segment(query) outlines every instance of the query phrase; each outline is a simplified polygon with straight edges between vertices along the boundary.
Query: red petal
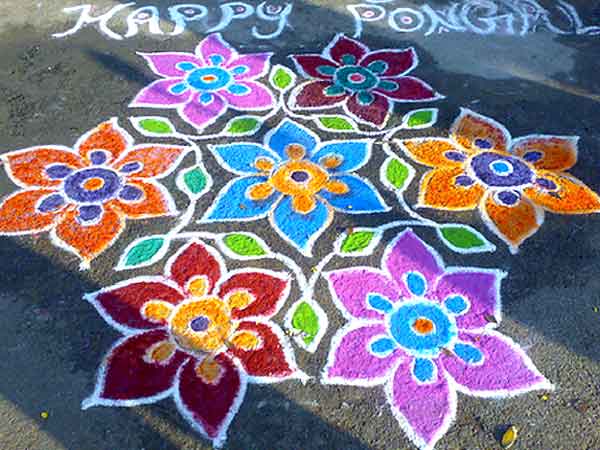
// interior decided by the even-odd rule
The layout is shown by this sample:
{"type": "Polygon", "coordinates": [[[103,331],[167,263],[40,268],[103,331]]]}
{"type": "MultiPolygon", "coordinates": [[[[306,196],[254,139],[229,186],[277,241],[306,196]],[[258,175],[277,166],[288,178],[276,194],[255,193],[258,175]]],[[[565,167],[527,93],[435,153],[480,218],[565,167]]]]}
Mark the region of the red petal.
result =
{"type": "Polygon", "coordinates": [[[210,247],[206,246],[199,242],[193,242],[181,248],[168,262],[166,268],[166,273],[179,285],[185,288],[187,283],[192,277],[201,276],[207,277],[209,283],[208,292],[211,292],[225,269],[218,253],[210,247]]]}
{"type": "Polygon", "coordinates": [[[218,294],[220,298],[225,298],[229,293],[237,291],[248,291],[255,299],[243,309],[234,308],[232,312],[232,318],[237,319],[241,319],[253,316],[259,316],[270,317],[277,313],[281,306],[285,301],[289,293],[289,281],[284,274],[270,273],[255,271],[251,272],[235,273],[221,284],[218,294]]]}
{"type": "Polygon", "coordinates": [[[117,125],[117,119],[112,119],[102,123],[82,136],[79,140],[76,146],[81,156],[89,162],[88,153],[94,150],[105,150],[111,154],[113,160],[117,158],[128,147],[133,143],[132,139],[127,132],[117,125]]]}
{"type": "Polygon", "coordinates": [[[167,396],[174,383],[175,376],[179,368],[188,356],[184,353],[177,351],[166,364],[147,362],[146,352],[150,346],[158,342],[168,339],[168,333],[161,330],[155,330],[134,335],[121,340],[111,350],[106,357],[100,369],[95,393],[83,403],[85,408],[99,404],[131,406],[138,404],[151,403],[167,396]]]}
{"type": "Polygon", "coordinates": [[[330,49],[329,52],[333,60],[342,63],[342,57],[347,54],[353,55],[356,60],[355,62],[357,65],[370,49],[360,42],[341,35],[337,39],[336,41],[330,49]]]}
{"type": "Polygon", "coordinates": [[[346,92],[336,96],[329,96],[323,91],[331,85],[331,81],[309,81],[309,82],[302,84],[295,89],[290,102],[293,108],[315,108],[315,109],[335,106],[339,104],[347,98],[346,92]]]}
{"type": "Polygon", "coordinates": [[[126,183],[141,190],[143,194],[139,200],[129,201],[121,199],[117,199],[109,202],[124,213],[126,217],[131,219],[150,218],[174,215],[176,212],[176,207],[168,190],[158,183],[148,180],[143,181],[130,179],[126,183]]]}
{"type": "Polygon", "coordinates": [[[325,74],[318,71],[318,67],[323,66],[332,67],[337,69],[337,64],[319,55],[314,55],[308,54],[306,55],[295,55],[291,56],[301,70],[305,72],[305,74],[311,77],[323,79],[330,79],[334,76],[325,74]]]}
{"type": "Polygon", "coordinates": [[[358,120],[380,128],[384,126],[387,121],[391,105],[388,99],[377,93],[372,93],[374,97],[374,101],[369,105],[362,105],[358,102],[356,94],[351,96],[346,103],[348,112],[358,119],[358,120]]]}
{"type": "Polygon", "coordinates": [[[96,307],[105,320],[111,324],[116,326],[120,331],[129,332],[131,328],[136,329],[152,329],[162,326],[154,322],[146,320],[141,313],[141,308],[149,300],[159,300],[176,305],[185,297],[174,287],[170,286],[159,278],[141,277],[120,283],[102,290],[87,297],[96,307]]]}
{"type": "Polygon", "coordinates": [[[239,358],[248,374],[254,377],[282,378],[291,376],[297,369],[295,362],[290,351],[284,347],[285,338],[281,330],[274,324],[259,323],[248,321],[244,321],[239,323],[237,330],[249,330],[255,332],[260,338],[261,343],[258,349],[254,350],[245,350],[231,346],[229,352],[239,358]]]}
{"type": "Polygon", "coordinates": [[[438,94],[433,89],[433,88],[423,81],[417,78],[404,76],[404,77],[393,78],[388,80],[397,84],[396,89],[390,91],[377,88],[375,91],[395,101],[421,101],[432,100],[438,98],[438,94]]]}
{"type": "Polygon", "coordinates": [[[225,435],[231,421],[237,412],[244,398],[246,387],[246,377],[241,375],[238,368],[229,357],[223,354],[215,356],[215,361],[219,363],[222,372],[218,380],[215,384],[206,383],[196,374],[195,367],[199,361],[193,359],[186,363],[181,372],[175,398],[178,407],[182,415],[203,434],[214,440],[215,447],[225,441],[225,435]]]}
{"type": "Polygon", "coordinates": [[[137,146],[125,153],[113,166],[118,170],[129,163],[140,163],[142,168],[138,171],[132,172],[130,176],[134,178],[150,178],[168,175],[175,167],[179,159],[185,150],[185,147],[177,147],[157,144],[150,146],[137,146]]]}
{"type": "Polygon", "coordinates": [[[368,65],[376,61],[382,61],[386,63],[387,67],[380,75],[385,77],[396,76],[403,74],[410,71],[416,66],[418,62],[416,54],[413,48],[409,48],[404,50],[386,50],[376,51],[368,54],[360,63],[361,66],[368,67],[368,65]]]}
{"type": "Polygon", "coordinates": [[[55,213],[41,213],[37,211],[36,207],[43,197],[54,193],[55,191],[45,189],[41,190],[19,191],[7,197],[0,205],[0,234],[10,234],[33,233],[48,230],[53,224],[56,217],[55,213]]]}

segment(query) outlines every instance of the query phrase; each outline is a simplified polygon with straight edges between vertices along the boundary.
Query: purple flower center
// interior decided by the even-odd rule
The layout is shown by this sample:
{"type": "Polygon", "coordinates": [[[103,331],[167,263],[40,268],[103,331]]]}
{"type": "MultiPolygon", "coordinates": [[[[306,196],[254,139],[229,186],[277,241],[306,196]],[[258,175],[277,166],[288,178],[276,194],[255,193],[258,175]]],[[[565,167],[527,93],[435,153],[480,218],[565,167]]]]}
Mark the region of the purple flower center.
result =
{"type": "Polygon", "coordinates": [[[64,185],[64,191],[69,198],[77,202],[84,203],[102,203],[114,197],[121,187],[121,180],[117,173],[111,170],[102,168],[88,168],[75,172],[66,179],[64,185]]]}
{"type": "Polygon", "coordinates": [[[520,186],[531,183],[534,175],[533,171],[523,162],[518,158],[491,152],[484,152],[474,157],[471,161],[471,166],[477,178],[487,185],[497,187],[507,187],[520,186]]]}
{"type": "Polygon", "coordinates": [[[190,322],[190,327],[193,331],[198,332],[202,332],[207,330],[209,326],[210,322],[210,320],[205,316],[199,316],[195,318],[190,322]]]}
{"type": "Polygon", "coordinates": [[[297,182],[304,182],[308,180],[310,176],[306,171],[293,171],[291,175],[292,180],[293,180],[297,182]]]}

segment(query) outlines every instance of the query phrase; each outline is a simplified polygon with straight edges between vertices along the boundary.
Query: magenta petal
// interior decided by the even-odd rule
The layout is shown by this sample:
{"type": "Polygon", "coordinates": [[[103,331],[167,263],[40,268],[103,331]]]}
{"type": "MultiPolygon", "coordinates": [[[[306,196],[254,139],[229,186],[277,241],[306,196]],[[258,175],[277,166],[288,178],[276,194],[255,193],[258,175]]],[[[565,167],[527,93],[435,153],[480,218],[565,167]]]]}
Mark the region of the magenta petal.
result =
{"type": "Polygon", "coordinates": [[[310,77],[324,79],[329,79],[333,78],[333,74],[325,74],[319,71],[318,68],[323,66],[337,69],[338,65],[332,61],[325,58],[319,55],[309,54],[304,55],[295,55],[291,56],[299,69],[304,72],[307,77],[310,77]]]}
{"type": "Polygon", "coordinates": [[[433,89],[433,88],[423,81],[417,78],[404,76],[405,77],[392,78],[386,81],[392,82],[396,84],[396,89],[390,90],[384,90],[377,87],[374,91],[379,93],[395,101],[403,101],[407,102],[433,100],[440,97],[433,89]]]}
{"type": "Polygon", "coordinates": [[[418,384],[412,375],[412,359],[407,359],[399,365],[391,381],[386,387],[386,392],[394,413],[401,426],[411,440],[420,448],[433,449],[434,445],[448,430],[456,414],[456,392],[447,382],[442,369],[437,361],[437,379],[434,383],[418,384]]]}
{"type": "Polygon", "coordinates": [[[168,332],[161,330],[155,330],[127,337],[117,342],[107,355],[99,372],[97,385],[94,394],[83,402],[84,408],[104,404],[114,406],[130,406],[154,402],[169,395],[178,369],[189,356],[177,350],[168,361],[160,363],[148,361],[147,350],[154,344],[169,339],[168,332]]]}
{"type": "Polygon", "coordinates": [[[392,106],[389,100],[385,97],[375,92],[372,92],[373,100],[370,104],[366,105],[359,103],[357,94],[355,94],[349,97],[346,106],[348,113],[355,117],[359,121],[376,127],[381,128],[386,124],[392,106]]]}
{"type": "Polygon", "coordinates": [[[192,91],[189,88],[181,93],[177,94],[172,93],[169,89],[178,84],[184,83],[183,79],[161,79],[154,82],[142,89],[131,103],[130,107],[154,107],[178,105],[182,104],[189,100],[192,91]]]}
{"type": "Polygon", "coordinates": [[[415,293],[411,293],[405,281],[405,276],[411,272],[415,272],[421,275],[425,278],[427,284],[425,293],[432,292],[437,278],[443,273],[443,263],[437,253],[423,242],[418,237],[412,230],[408,229],[400,234],[388,248],[384,256],[385,264],[392,277],[401,288],[404,294],[408,297],[413,297],[415,293]]]}
{"type": "Polygon", "coordinates": [[[192,53],[187,53],[168,52],[164,53],[140,53],[141,56],[144,57],[153,72],[164,77],[185,77],[186,71],[177,67],[177,64],[182,63],[191,63],[199,67],[204,66],[203,62],[192,53]]]}
{"type": "Polygon", "coordinates": [[[357,65],[368,52],[370,49],[360,42],[341,35],[334,38],[333,44],[329,49],[329,53],[332,59],[340,64],[347,65],[341,61],[344,55],[350,55],[354,56],[357,65]]]}
{"type": "Polygon", "coordinates": [[[219,94],[203,94],[210,96],[210,101],[206,103],[201,103],[200,101],[201,93],[195,93],[184,107],[180,109],[180,113],[183,119],[185,120],[193,126],[199,129],[205,128],[215,122],[227,109],[227,103],[219,94]]]}
{"type": "Polygon", "coordinates": [[[220,90],[218,94],[226,99],[231,107],[240,110],[260,110],[269,108],[274,104],[274,99],[270,91],[262,85],[262,84],[250,81],[237,81],[236,85],[244,86],[249,89],[247,93],[240,95],[234,94],[225,90],[220,90]]]}
{"type": "Polygon", "coordinates": [[[331,107],[338,105],[344,101],[347,97],[346,93],[334,96],[325,95],[325,89],[331,86],[331,81],[309,81],[298,86],[294,91],[290,100],[291,107],[296,109],[309,108],[317,109],[331,107]]]}
{"type": "Polygon", "coordinates": [[[251,54],[243,55],[232,60],[226,67],[229,70],[233,70],[237,68],[241,73],[234,73],[234,77],[236,80],[251,79],[258,78],[266,74],[269,67],[268,62],[273,53],[259,53],[255,54],[251,54]],[[245,68],[245,71],[241,71],[245,68]]]}
{"type": "Polygon", "coordinates": [[[483,361],[478,364],[468,364],[457,356],[442,354],[441,361],[447,372],[456,381],[459,390],[468,394],[486,397],[499,397],[513,395],[538,389],[552,389],[551,385],[546,379],[536,368],[531,360],[517,344],[507,337],[494,331],[487,331],[483,334],[464,332],[459,332],[458,341],[477,347],[483,354],[483,361]]]}
{"type": "Polygon", "coordinates": [[[443,274],[438,280],[432,297],[436,298],[441,302],[450,297],[459,295],[466,299],[469,305],[467,311],[455,317],[459,329],[473,329],[482,328],[494,324],[489,318],[495,318],[496,322],[500,322],[500,281],[502,277],[502,273],[498,271],[491,271],[457,269],[457,270],[443,274]]]}
{"type": "Polygon", "coordinates": [[[364,326],[349,326],[339,331],[333,339],[327,365],[322,376],[325,383],[336,384],[350,384],[364,386],[372,386],[381,384],[389,378],[391,368],[403,357],[402,351],[397,349],[388,355],[381,357],[373,355],[369,350],[371,342],[381,336],[386,336],[386,326],[377,324],[364,326]]]}
{"type": "Polygon", "coordinates": [[[326,276],[329,281],[333,299],[346,317],[351,318],[383,320],[384,316],[381,312],[374,309],[367,304],[367,296],[372,293],[380,294],[392,302],[394,302],[400,298],[401,292],[392,280],[382,273],[374,269],[357,267],[329,272],[326,276]]]}
{"type": "Polygon", "coordinates": [[[216,65],[212,59],[211,61],[211,56],[216,57],[220,56],[222,59],[221,64],[227,64],[232,59],[237,57],[237,54],[233,48],[225,41],[223,39],[219,33],[215,33],[208,36],[199,43],[196,49],[196,55],[201,56],[206,64],[211,66],[216,65]]]}
{"type": "Polygon", "coordinates": [[[215,357],[215,361],[219,364],[220,374],[218,378],[212,382],[208,382],[197,375],[196,368],[199,361],[192,358],[183,368],[180,373],[178,385],[175,390],[175,400],[178,408],[183,416],[199,431],[205,436],[213,440],[214,446],[219,447],[225,440],[227,430],[242,402],[245,394],[247,381],[245,374],[241,374],[239,367],[226,355],[220,354],[215,357]]]}
{"type": "Polygon", "coordinates": [[[406,73],[413,69],[418,63],[417,56],[413,48],[402,50],[382,50],[369,53],[360,63],[361,66],[366,67],[377,61],[385,62],[386,68],[379,76],[387,77],[396,76],[406,73]]]}

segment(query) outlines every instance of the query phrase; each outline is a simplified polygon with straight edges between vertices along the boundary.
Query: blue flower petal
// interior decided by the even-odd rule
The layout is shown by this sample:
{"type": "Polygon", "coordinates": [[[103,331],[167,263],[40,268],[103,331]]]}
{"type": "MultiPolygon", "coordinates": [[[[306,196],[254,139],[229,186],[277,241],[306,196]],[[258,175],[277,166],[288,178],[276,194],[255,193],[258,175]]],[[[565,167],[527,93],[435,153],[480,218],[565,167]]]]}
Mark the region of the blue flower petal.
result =
{"type": "Polygon", "coordinates": [[[424,295],[427,289],[427,282],[425,278],[421,273],[417,272],[409,272],[406,276],[406,283],[409,290],[412,294],[416,296],[420,296],[424,295]]]}
{"type": "Polygon", "coordinates": [[[252,174],[262,172],[253,165],[258,158],[267,158],[271,160],[275,163],[278,163],[280,159],[275,153],[259,145],[248,143],[239,143],[241,144],[221,145],[217,145],[212,148],[222,166],[232,172],[240,174],[252,174]]]}
{"type": "Polygon", "coordinates": [[[420,358],[416,358],[414,362],[413,370],[413,374],[418,381],[422,383],[429,383],[434,382],[437,378],[436,368],[434,363],[430,359],[420,358]]]}
{"type": "Polygon", "coordinates": [[[365,213],[375,213],[388,211],[389,209],[374,187],[367,182],[354,175],[346,175],[332,178],[332,179],[345,183],[349,188],[349,192],[345,194],[334,194],[324,190],[320,191],[319,195],[330,203],[333,207],[342,212],[358,214],[365,213]]]}
{"type": "Polygon", "coordinates": [[[382,312],[387,313],[393,311],[393,306],[391,302],[386,298],[381,295],[377,294],[368,294],[367,301],[370,306],[375,309],[382,312]]]}
{"type": "Polygon", "coordinates": [[[453,350],[456,355],[465,362],[469,364],[475,364],[480,363],[483,359],[483,354],[479,349],[474,346],[470,344],[460,343],[456,343],[453,350]]]}
{"type": "Polygon", "coordinates": [[[256,201],[249,199],[246,195],[247,190],[253,185],[267,181],[267,177],[254,176],[235,179],[226,185],[217,197],[216,201],[212,208],[206,213],[202,221],[207,221],[257,219],[265,216],[279,197],[281,195],[276,192],[264,200],[256,201]]]}
{"type": "Polygon", "coordinates": [[[388,337],[381,337],[371,343],[370,348],[371,352],[379,356],[385,356],[392,352],[397,346],[395,341],[388,337]]]}
{"type": "Polygon", "coordinates": [[[309,214],[302,214],[292,210],[292,196],[284,196],[274,210],[271,219],[273,227],[288,241],[299,249],[305,256],[311,256],[311,248],[313,243],[329,224],[332,215],[329,209],[321,201],[317,201],[316,207],[309,214]]]}
{"type": "Polygon", "coordinates": [[[336,156],[341,159],[341,163],[338,167],[328,170],[333,173],[338,172],[348,172],[356,170],[363,166],[368,161],[370,154],[370,143],[366,141],[346,141],[327,144],[320,149],[312,156],[311,160],[316,163],[328,156],[336,156]]]}
{"type": "Polygon", "coordinates": [[[307,155],[310,155],[316,146],[318,141],[318,139],[312,132],[300,125],[287,119],[279,124],[277,128],[276,128],[266,136],[265,140],[268,147],[279,154],[283,160],[289,159],[285,151],[289,144],[298,144],[305,148],[307,155]]]}

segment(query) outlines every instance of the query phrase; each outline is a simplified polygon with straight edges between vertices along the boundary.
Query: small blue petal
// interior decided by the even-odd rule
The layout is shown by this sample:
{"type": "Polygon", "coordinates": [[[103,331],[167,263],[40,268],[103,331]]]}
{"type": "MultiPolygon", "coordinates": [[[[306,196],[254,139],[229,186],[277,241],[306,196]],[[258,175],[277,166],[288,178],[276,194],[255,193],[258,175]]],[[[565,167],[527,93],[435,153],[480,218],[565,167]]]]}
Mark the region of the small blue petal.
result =
{"type": "Polygon", "coordinates": [[[392,92],[398,89],[398,84],[395,82],[388,80],[381,80],[376,87],[383,90],[392,92]]]}
{"type": "Polygon", "coordinates": [[[65,199],[63,198],[61,194],[52,194],[46,197],[38,204],[37,209],[39,212],[46,213],[55,211],[62,207],[65,203],[65,199]]]}
{"type": "Polygon", "coordinates": [[[170,87],[169,90],[172,93],[176,95],[180,95],[188,89],[188,84],[185,82],[181,82],[170,87]]]}
{"type": "Polygon", "coordinates": [[[188,61],[183,61],[185,62],[180,62],[176,64],[176,67],[179,69],[187,72],[188,71],[194,70],[197,68],[196,64],[193,63],[188,61]]]}
{"type": "Polygon", "coordinates": [[[208,93],[203,93],[199,96],[199,100],[201,104],[206,105],[212,102],[214,97],[213,96],[212,94],[208,93]]]}
{"type": "Polygon", "coordinates": [[[233,84],[228,87],[228,91],[232,94],[237,95],[243,95],[249,92],[251,90],[248,87],[240,84],[233,84]]]}
{"type": "Polygon", "coordinates": [[[136,161],[133,161],[122,166],[119,170],[119,172],[124,173],[130,173],[137,172],[141,170],[143,166],[140,162],[136,161]]]}
{"type": "Polygon", "coordinates": [[[321,201],[317,201],[316,207],[312,211],[307,214],[297,213],[292,207],[292,196],[284,196],[274,210],[272,220],[274,226],[279,233],[288,240],[306,255],[310,255],[310,250],[313,242],[322,233],[329,223],[330,219],[330,212],[326,206],[321,201]]]}
{"type": "Polygon", "coordinates": [[[477,364],[483,360],[483,355],[481,351],[477,348],[470,344],[456,343],[454,347],[454,353],[460,358],[464,361],[469,364],[477,364]]]}
{"type": "Polygon", "coordinates": [[[125,185],[121,190],[119,194],[119,198],[126,201],[135,201],[141,199],[144,195],[142,190],[135,186],[125,185]]]}
{"type": "Polygon", "coordinates": [[[203,220],[207,221],[251,219],[264,217],[272,207],[276,200],[280,197],[280,193],[274,193],[269,197],[263,200],[254,201],[248,198],[246,194],[249,188],[259,183],[267,182],[267,177],[253,176],[236,179],[225,187],[218,195],[213,207],[207,213],[203,220]]]}
{"type": "Polygon", "coordinates": [[[394,340],[388,337],[382,337],[372,342],[370,348],[372,353],[383,356],[388,354],[396,348],[396,344],[394,340]]]}
{"type": "Polygon", "coordinates": [[[323,91],[326,96],[335,97],[335,96],[339,96],[345,93],[345,90],[342,86],[333,84],[329,86],[323,91]]]}
{"type": "Polygon", "coordinates": [[[422,358],[417,358],[414,363],[413,374],[417,380],[423,383],[430,383],[436,380],[436,369],[435,365],[431,360],[422,358]]]}
{"type": "Polygon", "coordinates": [[[242,65],[238,66],[237,66],[232,69],[231,72],[237,75],[240,75],[248,71],[250,69],[246,66],[242,65]]]}
{"type": "Polygon", "coordinates": [[[417,296],[422,296],[426,292],[427,284],[426,280],[423,275],[417,272],[409,272],[406,277],[406,282],[407,286],[411,293],[417,296]]]}
{"type": "Polygon", "coordinates": [[[244,174],[252,174],[262,172],[254,166],[257,159],[263,158],[271,160],[276,163],[280,161],[280,157],[273,152],[259,145],[248,143],[239,143],[241,144],[222,145],[218,145],[213,148],[221,163],[227,170],[237,173],[244,174]]]}
{"type": "Polygon", "coordinates": [[[388,67],[388,65],[385,61],[381,60],[377,60],[370,63],[367,68],[372,72],[378,74],[380,74],[386,71],[388,67]]]}
{"type": "Polygon", "coordinates": [[[46,168],[46,174],[52,179],[60,179],[64,178],[74,171],[72,168],[63,164],[56,164],[46,168]]]}
{"type": "Polygon", "coordinates": [[[336,69],[336,67],[327,65],[322,65],[317,67],[317,72],[323,75],[332,75],[335,73],[336,69]]]}
{"type": "Polygon", "coordinates": [[[324,189],[319,192],[319,195],[329,203],[334,208],[342,212],[353,214],[386,212],[388,208],[373,186],[354,175],[344,175],[331,178],[334,180],[343,182],[348,186],[349,190],[346,194],[336,194],[329,192],[324,189]]]}
{"type": "Polygon", "coordinates": [[[392,311],[393,307],[392,303],[384,297],[378,294],[369,294],[367,298],[367,302],[372,308],[376,309],[385,313],[392,311]]]}
{"type": "Polygon", "coordinates": [[[445,306],[451,313],[456,314],[460,314],[466,311],[468,304],[466,300],[463,296],[459,295],[455,295],[447,298],[444,302],[445,306]]]}
{"type": "Polygon", "coordinates": [[[266,141],[269,147],[280,155],[282,159],[287,160],[288,158],[286,151],[286,148],[291,144],[298,144],[305,148],[308,155],[310,155],[316,146],[318,141],[316,137],[309,130],[298,124],[287,119],[280,123],[280,124],[271,134],[267,136],[266,141]]]}
{"type": "Polygon", "coordinates": [[[224,57],[218,54],[214,54],[209,57],[209,58],[212,64],[216,66],[217,66],[224,62],[224,57]]]}
{"type": "Polygon", "coordinates": [[[99,205],[84,205],[79,207],[79,214],[78,218],[80,222],[88,222],[97,220],[102,214],[103,208],[99,205]]]}
{"type": "Polygon", "coordinates": [[[374,102],[375,98],[370,92],[364,91],[360,91],[357,97],[359,105],[360,104],[366,106],[370,105],[374,102]]]}
{"type": "Polygon", "coordinates": [[[90,153],[90,159],[93,165],[100,165],[105,163],[108,157],[107,152],[106,152],[102,150],[97,150],[90,153]]]}
{"type": "Polygon", "coordinates": [[[354,55],[350,54],[344,54],[341,59],[343,64],[348,65],[352,65],[356,63],[356,58],[354,55]]]}
{"type": "Polygon", "coordinates": [[[342,162],[339,166],[329,170],[333,173],[338,172],[349,172],[357,170],[367,162],[369,157],[369,143],[362,141],[346,141],[327,144],[317,151],[311,159],[313,162],[318,163],[324,158],[328,156],[336,156],[341,158],[342,162]]]}

